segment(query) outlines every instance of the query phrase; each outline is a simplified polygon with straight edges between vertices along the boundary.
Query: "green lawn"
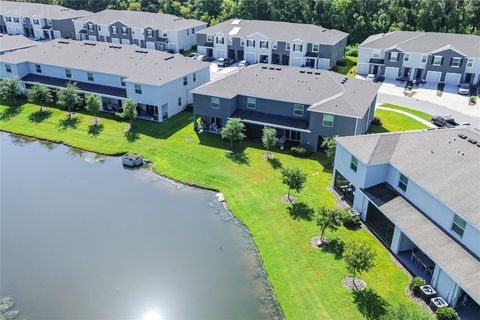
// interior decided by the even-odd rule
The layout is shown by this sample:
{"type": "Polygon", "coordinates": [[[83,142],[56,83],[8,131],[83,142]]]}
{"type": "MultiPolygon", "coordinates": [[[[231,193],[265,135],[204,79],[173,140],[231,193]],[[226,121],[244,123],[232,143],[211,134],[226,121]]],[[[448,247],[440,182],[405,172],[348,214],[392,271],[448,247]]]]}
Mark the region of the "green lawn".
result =
{"type": "MultiPolygon", "coordinates": [[[[102,114],[101,127],[92,126],[92,116],[77,113],[77,121],[66,121],[66,112],[52,108],[49,116],[35,114],[38,106],[25,104],[17,109],[0,105],[0,130],[12,132],[65,143],[80,148],[107,154],[119,154],[127,152],[139,153],[151,161],[157,172],[181,181],[219,190],[224,193],[229,207],[237,218],[248,227],[258,248],[270,281],[285,315],[289,319],[355,319],[372,318],[380,312],[385,302],[413,304],[405,294],[408,278],[391,260],[388,252],[370,232],[362,230],[352,231],[342,228],[334,234],[326,234],[331,238],[337,237],[339,243],[350,241],[367,241],[377,251],[376,267],[370,272],[362,276],[370,288],[358,294],[354,294],[342,286],[342,280],[347,274],[344,262],[340,256],[342,246],[332,246],[327,251],[311,248],[310,238],[320,233],[308,208],[315,209],[321,205],[333,206],[336,200],[327,188],[331,182],[332,172],[326,169],[324,156],[317,153],[306,159],[296,158],[288,154],[275,150],[275,162],[266,161],[261,156],[265,151],[257,144],[244,142],[238,152],[232,154],[217,135],[195,133],[192,127],[192,112],[182,112],[162,124],[138,120],[133,133],[125,134],[124,129],[127,123],[118,121],[112,116],[102,114]],[[308,207],[291,210],[280,198],[288,191],[281,183],[279,167],[298,167],[309,174],[305,190],[296,197],[308,207]]],[[[400,115],[379,112],[387,129],[411,124],[400,115]],[[402,122],[396,123],[399,118],[402,122]]]]}
{"type": "Polygon", "coordinates": [[[410,113],[419,117],[425,120],[430,122],[432,118],[432,115],[429,114],[424,112],[409,108],[392,104],[387,103],[383,103],[382,106],[385,107],[393,109],[400,110],[410,113]]]}
{"type": "MultiPolygon", "coordinates": [[[[371,126],[370,130],[376,133],[397,131],[426,129],[429,127],[406,115],[392,111],[377,109],[375,112],[375,116],[381,119],[382,123],[382,126],[374,125],[371,126]]],[[[407,107],[402,110],[407,111],[407,107]]]]}
{"type": "Polygon", "coordinates": [[[356,73],[356,67],[358,59],[358,57],[350,56],[346,56],[343,60],[344,63],[345,61],[345,65],[343,66],[337,64],[334,68],[334,71],[346,75],[350,77],[355,77],[356,73]]]}

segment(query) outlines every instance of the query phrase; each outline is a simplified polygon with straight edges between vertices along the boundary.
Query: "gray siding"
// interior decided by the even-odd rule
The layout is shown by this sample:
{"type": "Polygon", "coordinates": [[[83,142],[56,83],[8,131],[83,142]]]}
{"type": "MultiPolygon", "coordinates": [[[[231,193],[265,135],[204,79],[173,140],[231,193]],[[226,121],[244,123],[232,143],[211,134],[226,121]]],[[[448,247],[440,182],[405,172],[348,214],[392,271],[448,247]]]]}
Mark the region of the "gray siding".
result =
{"type": "Polygon", "coordinates": [[[110,38],[114,38],[119,39],[121,43],[121,39],[126,39],[130,40],[132,43],[132,30],[126,25],[118,21],[108,26],[110,35],[110,38]],[[127,34],[122,34],[122,27],[126,27],[127,29],[127,34]],[[117,28],[117,34],[113,34],[112,30],[115,25],[117,28]]]}
{"type": "Polygon", "coordinates": [[[445,80],[446,73],[459,73],[464,74],[467,60],[464,56],[457,52],[450,49],[444,51],[436,53],[429,56],[427,62],[426,71],[437,71],[442,72],[441,81],[445,80]],[[434,55],[440,55],[444,58],[441,66],[435,66],[431,63],[433,63],[434,55]],[[453,57],[462,57],[462,59],[460,67],[453,67],[450,65],[453,57]]]}
{"type": "Polygon", "coordinates": [[[277,101],[259,98],[256,98],[256,109],[248,109],[247,106],[248,96],[237,96],[237,108],[241,110],[250,110],[263,113],[282,116],[294,118],[299,119],[309,120],[309,114],[310,112],[306,110],[309,107],[305,104],[304,109],[303,117],[297,116],[294,115],[294,103],[281,101],[277,101]]]}
{"type": "Polygon", "coordinates": [[[75,31],[73,21],[72,19],[65,19],[61,20],[52,20],[52,25],[54,30],[60,31],[62,39],[63,38],[74,38],[75,36],[75,31]]]}

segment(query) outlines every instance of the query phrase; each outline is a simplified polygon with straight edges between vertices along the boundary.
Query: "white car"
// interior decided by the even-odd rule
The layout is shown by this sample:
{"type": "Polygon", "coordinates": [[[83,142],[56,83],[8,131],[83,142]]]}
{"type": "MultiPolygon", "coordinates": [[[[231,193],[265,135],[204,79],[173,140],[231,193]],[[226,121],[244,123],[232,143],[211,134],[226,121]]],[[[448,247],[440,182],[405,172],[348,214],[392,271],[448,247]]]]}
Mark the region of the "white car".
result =
{"type": "Polygon", "coordinates": [[[203,61],[203,60],[205,57],[205,55],[198,55],[194,58],[197,60],[203,61]]]}
{"type": "Polygon", "coordinates": [[[373,74],[368,74],[366,78],[366,80],[373,81],[374,81],[375,77],[375,75],[373,74]]]}
{"type": "Polygon", "coordinates": [[[458,93],[462,95],[469,95],[470,93],[470,88],[468,84],[464,84],[460,85],[460,86],[458,90],[458,93]]]}
{"type": "Polygon", "coordinates": [[[240,61],[239,66],[241,68],[243,68],[248,66],[251,64],[247,61],[245,60],[241,60],[243,61],[240,61]]]}

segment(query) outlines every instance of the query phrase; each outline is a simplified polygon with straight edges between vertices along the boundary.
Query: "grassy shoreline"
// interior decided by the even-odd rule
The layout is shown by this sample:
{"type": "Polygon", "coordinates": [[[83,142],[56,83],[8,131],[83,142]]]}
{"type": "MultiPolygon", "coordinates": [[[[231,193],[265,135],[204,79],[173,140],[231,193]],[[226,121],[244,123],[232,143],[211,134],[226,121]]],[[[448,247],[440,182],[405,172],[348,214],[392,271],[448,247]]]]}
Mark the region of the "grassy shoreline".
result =
{"type": "Polygon", "coordinates": [[[322,205],[332,206],[335,202],[334,196],[328,190],[332,177],[331,171],[325,169],[326,159],[319,153],[304,159],[297,158],[275,149],[276,163],[265,160],[260,156],[265,152],[257,143],[245,142],[232,154],[218,136],[207,134],[197,134],[193,130],[191,113],[183,112],[160,124],[143,121],[135,121],[136,130],[133,136],[124,132],[126,122],[119,122],[112,116],[101,114],[102,129],[98,132],[91,133],[92,116],[77,113],[78,121],[65,125],[66,112],[50,107],[51,115],[37,122],[32,116],[39,106],[25,104],[6,118],[10,108],[0,105],[0,130],[26,135],[108,155],[117,155],[127,152],[140,153],[150,160],[156,173],[179,182],[222,192],[232,213],[249,231],[257,248],[266,273],[286,319],[359,319],[378,311],[378,305],[402,303],[413,304],[404,292],[408,282],[408,276],[398,268],[390,258],[389,252],[366,230],[353,231],[342,228],[334,234],[327,233],[328,237],[335,238],[341,243],[353,240],[364,240],[373,246],[378,255],[377,266],[363,277],[371,290],[366,294],[353,294],[342,286],[341,281],[347,274],[344,262],[339,257],[339,251],[312,249],[310,239],[319,233],[310,210],[322,205]],[[308,210],[293,210],[279,199],[286,191],[280,180],[279,166],[298,167],[308,173],[306,188],[298,197],[308,210]]]}

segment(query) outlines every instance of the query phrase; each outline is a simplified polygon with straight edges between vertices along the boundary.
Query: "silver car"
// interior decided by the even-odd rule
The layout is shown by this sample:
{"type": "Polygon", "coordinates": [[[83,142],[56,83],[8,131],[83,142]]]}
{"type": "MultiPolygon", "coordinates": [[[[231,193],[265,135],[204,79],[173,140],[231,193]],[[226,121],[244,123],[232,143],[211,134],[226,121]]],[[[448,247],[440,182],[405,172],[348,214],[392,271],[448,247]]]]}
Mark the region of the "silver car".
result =
{"type": "Polygon", "coordinates": [[[459,86],[458,93],[462,95],[469,95],[470,93],[470,86],[467,84],[463,84],[459,86]]]}

